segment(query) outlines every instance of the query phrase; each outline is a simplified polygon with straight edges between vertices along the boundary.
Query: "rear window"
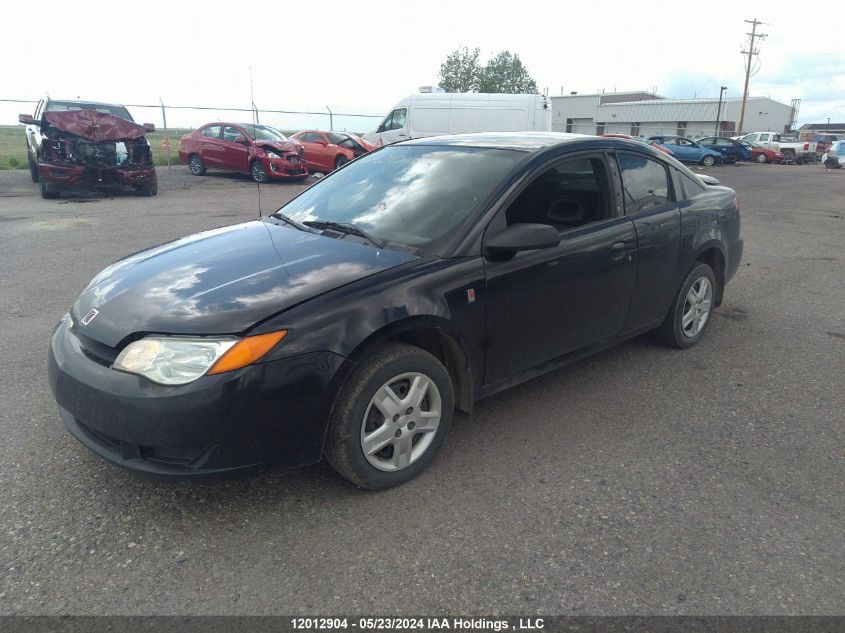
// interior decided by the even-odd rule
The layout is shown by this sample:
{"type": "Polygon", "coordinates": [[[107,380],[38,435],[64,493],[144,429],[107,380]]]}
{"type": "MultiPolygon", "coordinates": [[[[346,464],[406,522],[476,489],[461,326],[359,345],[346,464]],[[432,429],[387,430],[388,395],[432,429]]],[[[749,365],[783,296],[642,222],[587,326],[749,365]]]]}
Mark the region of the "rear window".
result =
{"type": "Polygon", "coordinates": [[[53,112],[74,111],[79,110],[94,111],[102,113],[109,114],[134,122],[133,119],[125,107],[118,105],[77,102],[49,101],[47,104],[46,111],[53,112]]]}
{"type": "Polygon", "coordinates": [[[642,156],[624,153],[620,153],[618,157],[621,170],[626,212],[628,214],[641,212],[662,206],[670,201],[670,197],[667,170],[660,162],[642,156]]]}

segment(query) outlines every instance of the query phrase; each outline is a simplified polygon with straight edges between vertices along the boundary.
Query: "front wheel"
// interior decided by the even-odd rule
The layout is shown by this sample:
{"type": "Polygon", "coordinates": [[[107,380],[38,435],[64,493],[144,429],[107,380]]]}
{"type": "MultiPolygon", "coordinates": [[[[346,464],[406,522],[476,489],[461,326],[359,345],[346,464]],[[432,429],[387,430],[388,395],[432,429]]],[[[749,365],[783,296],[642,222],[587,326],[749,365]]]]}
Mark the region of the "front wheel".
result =
{"type": "Polygon", "coordinates": [[[402,484],[415,477],[429,465],[445,439],[452,417],[454,405],[453,387],[448,372],[438,359],[422,349],[407,344],[389,344],[379,349],[359,365],[342,389],[330,419],[324,456],[340,475],[358,486],[371,489],[385,489],[402,484]]]}
{"type": "Polygon", "coordinates": [[[715,165],[715,157],[710,155],[709,155],[702,157],[701,164],[708,167],[715,165]]]}
{"type": "Polygon", "coordinates": [[[349,160],[344,156],[338,156],[335,161],[334,168],[337,169],[341,168],[343,166],[349,162],[349,160]]]}
{"type": "Polygon", "coordinates": [[[761,153],[756,156],[755,161],[759,163],[765,163],[767,162],[767,158],[765,154],[761,153]]]}
{"type": "Polygon", "coordinates": [[[266,181],[267,178],[263,163],[257,159],[253,161],[250,169],[250,173],[254,181],[258,183],[262,183],[266,181]]]}
{"type": "Polygon", "coordinates": [[[708,264],[699,263],[692,268],[681,286],[664,321],[656,332],[659,339],[669,346],[680,348],[688,348],[698,343],[710,321],[714,305],[715,289],[715,274],[708,264]]]}

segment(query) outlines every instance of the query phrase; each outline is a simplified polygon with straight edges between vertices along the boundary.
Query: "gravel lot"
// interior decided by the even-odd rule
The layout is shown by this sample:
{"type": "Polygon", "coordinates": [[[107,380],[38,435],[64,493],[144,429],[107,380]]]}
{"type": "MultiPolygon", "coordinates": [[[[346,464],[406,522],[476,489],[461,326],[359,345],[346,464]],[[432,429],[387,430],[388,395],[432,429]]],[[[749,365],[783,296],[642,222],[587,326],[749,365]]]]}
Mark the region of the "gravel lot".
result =
{"type": "MultiPolygon", "coordinates": [[[[663,348],[644,337],[481,402],[473,419],[456,423],[434,467],[408,486],[381,493],[360,492],[342,481],[324,464],[298,471],[270,470],[248,478],[208,484],[166,484],[137,479],[93,456],[64,430],[46,383],[46,348],[52,327],[97,270],[128,253],[196,231],[251,219],[258,209],[255,186],[242,176],[189,177],[183,169],[161,170],[159,197],[97,197],[42,201],[26,172],[0,172],[0,339],[5,360],[0,369],[0,614],[331,614],[497,613],[521,614],[842,614],[845,591],[845,485],[845,269],[845,170],[827,172],[820,166],[741,165],[708,170],[740,193],[746,256],[702,344],[684,353],[663,348]]],[[[302,189],[298,184],[269,184],[260,189],[265,213],[302,189]]]]}

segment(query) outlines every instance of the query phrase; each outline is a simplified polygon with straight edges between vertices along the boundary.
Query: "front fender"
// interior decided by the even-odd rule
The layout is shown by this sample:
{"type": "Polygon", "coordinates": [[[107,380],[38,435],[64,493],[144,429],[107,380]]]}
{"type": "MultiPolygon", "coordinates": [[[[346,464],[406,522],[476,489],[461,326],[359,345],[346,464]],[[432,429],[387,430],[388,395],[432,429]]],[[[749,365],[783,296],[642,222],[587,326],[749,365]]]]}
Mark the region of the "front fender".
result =
{"type": "Polygon", "coordinates": [[[438,329],[452,337],[462,349],[475,376],[482,376],[484,335],[485,331],[485,293],[483,264],[480,256],[456,259],[442,259],[428,258],[411,261],[326,293],[279,314],[254,329],[255,334],[287,329],[289,333],[269,358],[281,358],[319,350],[332,352],[353,360],[373,344],[415,329],[438,329]]]}

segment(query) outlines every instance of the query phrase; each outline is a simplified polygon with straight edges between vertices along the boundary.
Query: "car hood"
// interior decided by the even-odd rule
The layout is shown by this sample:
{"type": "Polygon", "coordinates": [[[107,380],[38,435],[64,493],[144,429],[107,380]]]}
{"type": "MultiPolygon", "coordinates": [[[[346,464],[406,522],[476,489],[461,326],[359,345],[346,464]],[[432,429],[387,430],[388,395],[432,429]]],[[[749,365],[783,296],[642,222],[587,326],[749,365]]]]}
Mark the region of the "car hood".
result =
{"type": "Polygon", "coordinates": [[[279,152],[291,152],[300,153],[303,148],[302,144],[297,139],[291,139],[284,141],[267,141],[259,140],[254,142],[258,147],[265,148],[271,148],[279,152]]]}
{"type": "Polygon", "coordinates": [[[57,129],[82,138],[95,142],[126,140],[140,138],[145,136],[146,130],[143,126],[111,114],[87,110],[46,112],[44,117],[47,123],[57,129]]]}
{"type": "Polygon", "coordinates": [[[379,146],[372,142],[367,140],[362,137],[355,135],[350,135],[350,139],[351,138],[365,149],[370,152],[375,150],[379,148],[379,146]]]}
{"type": "Polygon", "coordinates": [[[107,267],[94,278],[73,306],[72,317],[82,334],[114,348],[129,335],[140,333],[191,334],[237,334],[245,332],[259,322],[297,304],[333,289],[414,259],[412,254],[386,250],[304,231],[267,221],[254,221],[194,235],[137,253],[107,267]]]}

